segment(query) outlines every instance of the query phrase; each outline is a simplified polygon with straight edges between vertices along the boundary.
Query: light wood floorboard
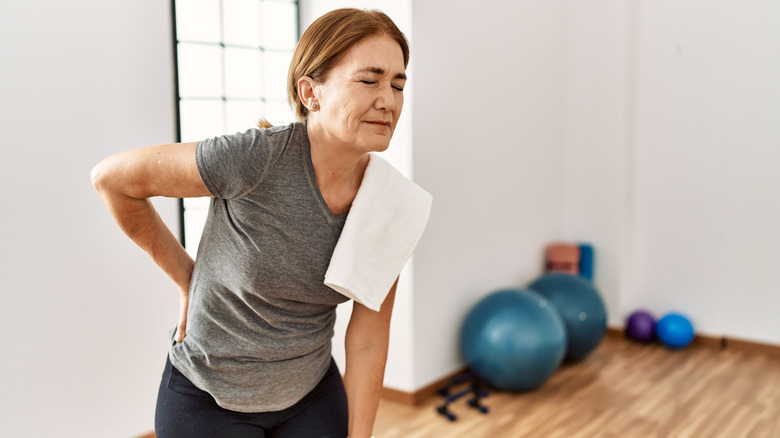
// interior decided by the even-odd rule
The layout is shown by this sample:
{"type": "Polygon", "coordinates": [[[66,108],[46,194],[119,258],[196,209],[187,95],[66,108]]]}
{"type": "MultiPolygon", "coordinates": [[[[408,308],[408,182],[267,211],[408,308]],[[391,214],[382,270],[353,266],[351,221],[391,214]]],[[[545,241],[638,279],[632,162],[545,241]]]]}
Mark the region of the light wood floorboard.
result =
{"type": "Polygon", "coordinates": [[[780,438],[780,359],[771,355],[694,345],[682,351],[670,351],[656,344],[642,345],[625,340],[607,337],[593,354],[580,363],[563,366],[540,388],[533,392],[518,394],[493,392],[482,402],[491,409],[486,416],[468,407],[464,397],[451,405],[451,409],[458,417],[457,422],[450,422],[436,413],[435,407],[443,403],[441,398],[433,397],[416,407],[386,400],[381,402],[374,432],[377,438],[473,438],[636,437],[675,437],[780,438]]]}

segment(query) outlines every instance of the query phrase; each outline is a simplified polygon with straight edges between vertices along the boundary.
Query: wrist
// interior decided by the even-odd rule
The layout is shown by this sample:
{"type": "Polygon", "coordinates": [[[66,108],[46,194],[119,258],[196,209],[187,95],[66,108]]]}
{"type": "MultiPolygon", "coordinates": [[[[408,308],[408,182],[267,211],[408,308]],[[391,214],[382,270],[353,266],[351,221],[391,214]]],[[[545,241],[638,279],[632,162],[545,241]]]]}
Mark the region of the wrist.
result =
{"type": "Polygon", "coordinates": [[[187,254],[187,258],[181,262],[181,268],[175,282],[177,284],[180,296],[188,296],[192,278],[192,274],[194,270],[194,262],[187,254]]]}

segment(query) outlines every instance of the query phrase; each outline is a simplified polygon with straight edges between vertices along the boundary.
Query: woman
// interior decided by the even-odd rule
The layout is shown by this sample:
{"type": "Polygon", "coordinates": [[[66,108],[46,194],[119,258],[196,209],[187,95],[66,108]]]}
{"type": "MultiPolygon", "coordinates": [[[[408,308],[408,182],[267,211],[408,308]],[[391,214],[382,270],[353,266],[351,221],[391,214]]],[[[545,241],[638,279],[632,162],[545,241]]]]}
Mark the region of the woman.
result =
{"type": "Polygon", "coordinates": [[[179,319],[160,388],[155,422],[158,437],[370,437],[382,388],[396,280],[378,313],[356,302],[346,334],[346,367],[343,381],[330,353],[336,305],[348,299],[322,284],[323,276],[369,161],[369,153],[387,149],[401,112],[409,53],[405,37],[382,12],[344,9],[325,14],[306,30],[297,47],[288,73],[288,97],[301,122],[282,127],[247,131],[197,142],[154,146],[113,155],[93,168],[92,181],[121,229],[144,249],[178,286],[180,306],[179,319]],[[160,219],[148,197],[214,197],[195,263],[160,219]]]}

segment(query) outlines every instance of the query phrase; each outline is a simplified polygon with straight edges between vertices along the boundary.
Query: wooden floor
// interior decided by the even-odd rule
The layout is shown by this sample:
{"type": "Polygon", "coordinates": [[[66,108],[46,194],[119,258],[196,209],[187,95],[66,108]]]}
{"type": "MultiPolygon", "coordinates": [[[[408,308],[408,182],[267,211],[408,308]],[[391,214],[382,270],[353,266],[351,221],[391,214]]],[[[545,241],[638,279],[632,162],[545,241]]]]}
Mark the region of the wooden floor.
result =
{"type": "Polygon", "coordinates": [[[780,437],[780,359],[766,355],[695,345],[681,351],[670,351],[658,345],[641,345],[622,339],[607,337],[592,355],[578,364],[562,366],[539,390],[522,394],[492,393],[483,401],[491,410],[486,416],[468,407],[464,399],[450,406],[459,419],[451,423],[435,412],[435,407],[443,402],[440,398],[432,398],[418,407],[382,400],[374,432],[377,438],[434,438],[597,437],[729,437],[780,437]]]}

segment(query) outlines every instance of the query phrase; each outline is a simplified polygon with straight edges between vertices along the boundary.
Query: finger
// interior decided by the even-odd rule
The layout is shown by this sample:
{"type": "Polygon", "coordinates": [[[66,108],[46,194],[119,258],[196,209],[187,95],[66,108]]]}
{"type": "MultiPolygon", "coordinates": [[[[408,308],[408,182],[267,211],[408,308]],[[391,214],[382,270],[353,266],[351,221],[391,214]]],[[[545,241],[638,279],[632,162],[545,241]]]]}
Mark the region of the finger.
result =
{"type": "Polygon", "coordinates": [[[179,321],[177,326],[176,341],[178,342],[182,342],[186,335],[186,327],[187,323],[186,316],[186,308],[180,312],[179,321]]]}
{"type": "Polygon", "coordinates": [[[176,342],[182,342],[186,335],[187,316],[188,308],[188,296],[180,297],[180,304],[179,319],[177,329],[176,338],[176,342]]]}
{"type": "Polygon", "coordinates": [[[177,328],[176,337],[176,341],[177,343],[181,343],[184,339],[186,336],[186,325],[179,325],[177,328]]]}

